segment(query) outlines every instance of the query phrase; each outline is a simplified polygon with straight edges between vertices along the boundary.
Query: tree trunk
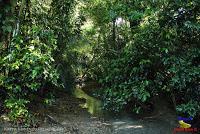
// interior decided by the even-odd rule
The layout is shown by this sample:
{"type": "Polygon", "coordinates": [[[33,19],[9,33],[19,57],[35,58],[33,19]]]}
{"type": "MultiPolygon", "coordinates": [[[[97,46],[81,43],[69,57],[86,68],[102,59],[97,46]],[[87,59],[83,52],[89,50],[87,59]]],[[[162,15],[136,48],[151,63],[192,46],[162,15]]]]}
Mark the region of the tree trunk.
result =
{"type": "Polygon", "coordinates": [[[115,26],[116,19],[114,17],[112,24],[113,22],[112,26],[113,24],[112,35],[112,40],[113,44],[112,44],[114,49],[117,48],[116,45],[116,24],[115,26]]]}

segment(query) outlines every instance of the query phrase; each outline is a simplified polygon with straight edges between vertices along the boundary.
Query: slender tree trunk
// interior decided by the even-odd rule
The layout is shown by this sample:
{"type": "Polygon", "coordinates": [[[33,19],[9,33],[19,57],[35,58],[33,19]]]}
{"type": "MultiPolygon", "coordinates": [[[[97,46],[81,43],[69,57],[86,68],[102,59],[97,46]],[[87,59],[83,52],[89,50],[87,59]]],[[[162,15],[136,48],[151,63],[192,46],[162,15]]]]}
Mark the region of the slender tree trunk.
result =
{"type": "Polygon", "coordinates": [[[112,32],[112,37],[113,45],[112,43],[113,47],[113,48],[117,48],[116,45],[116,28],[115,21],[116,23],[116,18],[114,18],[112,23],[113,27],[112,32]]]}

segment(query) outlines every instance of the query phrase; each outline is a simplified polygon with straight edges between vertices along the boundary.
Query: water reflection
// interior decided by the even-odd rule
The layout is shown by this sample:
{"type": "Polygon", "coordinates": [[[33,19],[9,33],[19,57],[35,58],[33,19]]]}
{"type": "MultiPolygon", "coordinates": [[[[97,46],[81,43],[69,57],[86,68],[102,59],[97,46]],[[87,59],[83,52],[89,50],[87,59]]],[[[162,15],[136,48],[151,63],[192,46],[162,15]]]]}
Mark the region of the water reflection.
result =
{"type": "Polygon", "coordinates": [[[75,88],[74,92],[74,96],[77,98],[81,99],[85,99],[86,100],[85,103],[79,105],[83,108],[86,108],[89,113],[93,115],[100,115],[102,114],[102,110],[101,108],[102,104],[101,101],[91,96],[90,96],[83,91],[82,89],[77,87],[78,88],[75,88]]]}

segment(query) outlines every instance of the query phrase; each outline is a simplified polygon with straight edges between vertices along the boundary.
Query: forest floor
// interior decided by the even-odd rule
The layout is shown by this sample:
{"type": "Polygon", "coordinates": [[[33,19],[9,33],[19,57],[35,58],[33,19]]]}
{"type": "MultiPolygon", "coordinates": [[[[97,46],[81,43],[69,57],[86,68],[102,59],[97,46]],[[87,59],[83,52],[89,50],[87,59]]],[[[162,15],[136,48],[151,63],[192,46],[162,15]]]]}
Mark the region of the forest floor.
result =
{"type": "MultiPolygon", "coordinates": [[[[78,99],[65,93],[59,92],[57,97],[58,97],[55,101],[51,106],[46,106],[37,104],[31,108],[38,114],[37,122],[38,126],[35,128],[29,129],[19,128],[17,129],[13,128],[11,124],[5,122],[1,122],[0,124],[2,127],[2,133],[9,134],[17,133],[18,134],[34,133],[35,134],[172,134],[173,130],[177,125],[176,117],[175,113],[172,109],[168,108],[164,101],[160,101],[158,107],[160,107],[157,113],[154,115],[146,117],[139,117],[128,115],[119,116],[115,116],[111,114],[109,116],[103,117],[104,116],[99,117],[89,114],[87,110],[80,107],[80,104],[86,102],[82,99],[78,99]]],[[[1,134],[1,129],[0,132],[1,134]]]]}

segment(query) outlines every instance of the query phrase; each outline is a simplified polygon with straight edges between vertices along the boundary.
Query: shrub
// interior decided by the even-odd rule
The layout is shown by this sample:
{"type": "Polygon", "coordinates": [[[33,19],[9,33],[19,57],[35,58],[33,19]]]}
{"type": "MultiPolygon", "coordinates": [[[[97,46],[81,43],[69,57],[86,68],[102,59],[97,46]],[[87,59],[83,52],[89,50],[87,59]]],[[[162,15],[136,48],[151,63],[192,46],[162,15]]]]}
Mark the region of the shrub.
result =
{"type": "Polygon", "coordinates": [[[1,70],[5,73],[1,75],[1,87],[8,93],[7,99],[5,102],[7,108],[11,110],[9,114],[12,119],[16,119],[24,117],[27,117],[27,113],[28,113],[26,105],[29,101],[29,95],[33,93],[37,93],[38,90],[41,90],[44,85],[48,82],[57,85],[58,74],[54,66],[54,60],[51,53],[55,50],[56,46],[55,47],[56,40],[55,40],[53,32],[49,30],[44,30],[34,25],[30,30],[26,36],[22,35],[18,35],[12,39],[11,45],[9,49],[9,53],[3,57],[0,63],[1,70]]]}

